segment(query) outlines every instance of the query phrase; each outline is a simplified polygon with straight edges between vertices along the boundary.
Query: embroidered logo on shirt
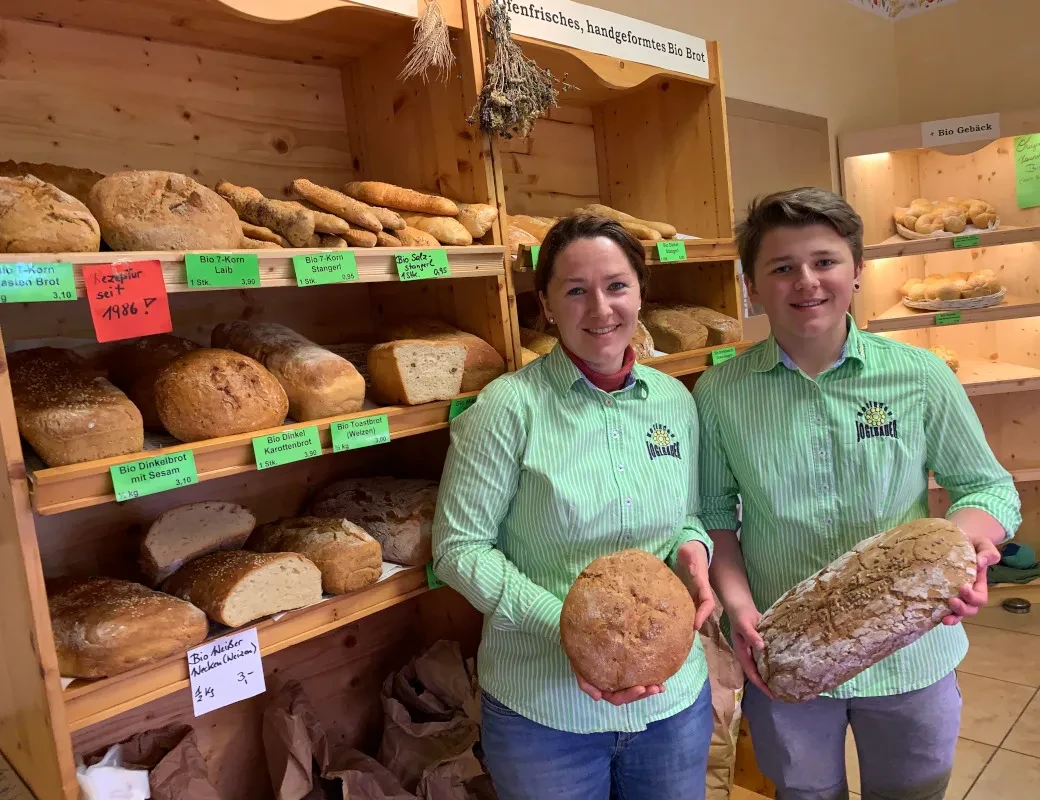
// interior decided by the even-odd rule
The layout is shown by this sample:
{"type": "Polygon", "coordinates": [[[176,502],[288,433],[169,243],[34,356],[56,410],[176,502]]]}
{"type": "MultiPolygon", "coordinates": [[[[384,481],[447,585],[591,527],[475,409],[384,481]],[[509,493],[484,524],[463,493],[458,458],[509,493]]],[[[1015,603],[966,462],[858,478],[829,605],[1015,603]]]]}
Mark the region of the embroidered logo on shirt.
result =
{"type": "Polygon", "coordinates": [[[648,431],[646,444],[649,456],[651,460],[661,456],[672,456],[676,458],[681,458],[679,444],[676,438],[666,426],[659,424],[654,424],[648,431]]]}
{"type": "Polygon", "coordinates": [[[884,437],[898,438],[897,422],[888,406],[880,401],[869,401],[863,405],[857,415],[858,419],[856,423],[857,437],[857,443],[866,439],[884,437]]]}

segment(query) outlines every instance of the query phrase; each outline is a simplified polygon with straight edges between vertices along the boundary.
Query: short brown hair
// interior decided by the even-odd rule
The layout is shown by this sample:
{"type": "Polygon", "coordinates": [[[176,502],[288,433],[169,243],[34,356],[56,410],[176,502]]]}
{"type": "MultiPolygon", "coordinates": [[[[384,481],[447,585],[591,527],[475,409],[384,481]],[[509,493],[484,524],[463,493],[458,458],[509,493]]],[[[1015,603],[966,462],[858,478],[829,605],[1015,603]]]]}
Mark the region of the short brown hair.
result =
{"type": "Polygon", "coordinates": [[[779,227],[803,227],[816,224],[826,224],[847,241],[855,264],[860,264],[863,254],[863,223],[859,215],[841,196],[829,191],[813,187],[805,187],[771,194],[763,198],[757,198],[749,205],[746,217],[736,228],[736,241],[744,272],[754,283],[754,269],[764,236],[770,231],[779,227]]]}
{"type": "Polygon", "coordinates": [[[649,270],[646,264],[644,250],[640,242],[617,221],[601,216],[581,214],[562,218],[552,226],[544,238],[539,253],[535,275],[535,288],[541,294],[547,294],[547,288],[551,279],[556,259],[567,246],[578,240],[602,237],[608,239],[618,246],[636,273],[641,297],[645,296],[649,270]]]}

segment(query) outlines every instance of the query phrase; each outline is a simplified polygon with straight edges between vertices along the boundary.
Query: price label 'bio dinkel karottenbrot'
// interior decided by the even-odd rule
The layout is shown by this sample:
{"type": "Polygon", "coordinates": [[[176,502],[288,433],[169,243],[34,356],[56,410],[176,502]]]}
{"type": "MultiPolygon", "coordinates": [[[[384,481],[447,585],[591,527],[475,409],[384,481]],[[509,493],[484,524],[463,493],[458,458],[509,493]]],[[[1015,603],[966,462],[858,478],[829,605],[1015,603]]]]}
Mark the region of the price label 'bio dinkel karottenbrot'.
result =
{"type": "Polygon", "coordinates": [[[256,465],[259,470],[287,464],[321,455],[322,449],[317,426],[292,429],[273,434],[252,438],[256,465]]]}

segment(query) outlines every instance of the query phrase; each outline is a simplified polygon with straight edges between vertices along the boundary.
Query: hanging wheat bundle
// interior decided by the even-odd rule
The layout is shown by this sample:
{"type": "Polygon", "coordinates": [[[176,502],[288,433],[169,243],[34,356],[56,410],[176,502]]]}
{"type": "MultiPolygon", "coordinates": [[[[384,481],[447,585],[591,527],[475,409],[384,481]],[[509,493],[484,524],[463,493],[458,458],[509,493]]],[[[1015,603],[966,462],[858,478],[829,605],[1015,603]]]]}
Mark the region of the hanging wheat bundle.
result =
{"type": "Polygon", "coordinates": [[[427,71],[432,67],[437,69],[441,82],[448,82],[455,59],[450,43],[449,31],[439,4],[438,0],[428,0],[424,13],[415,23],[414,32],[414,44],[408,55],[405,65],[398,77],[399,81],[422,75],[423,82],[427,83],[427,71]]]}
{"type": "MultiPolygon", "coordinates": [[[[550,71],[542,69],[532,60],[525,56],[521,48],[511,37],[511,27],[505,0],[492,0],[483,15],[486,30],[494,44],[494,54],[487,66],[484,85],[470,119],[470,123],[477,121],[482,132],[498,135],[505,139],[528,136],[536,120],[557,104],[558,91],[553,82],[559,82],[550,71]]],[[[563,90],[572,88],[564,83],[563,90]]]]}

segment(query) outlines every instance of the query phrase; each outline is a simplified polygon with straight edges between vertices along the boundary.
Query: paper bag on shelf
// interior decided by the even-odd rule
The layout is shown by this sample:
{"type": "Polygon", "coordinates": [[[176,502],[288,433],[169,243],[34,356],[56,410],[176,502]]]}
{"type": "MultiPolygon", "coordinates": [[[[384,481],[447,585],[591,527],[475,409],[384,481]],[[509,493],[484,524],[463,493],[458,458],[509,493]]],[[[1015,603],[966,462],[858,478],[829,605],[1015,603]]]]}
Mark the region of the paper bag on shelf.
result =
{"type": "Polygon", "coordinates": [[[270,701],[263,713],[262,735],[268,770],[276,800],[307,800],[312,797],[318,799],[324,797],[318,779],[328,767],[328,745],[325,731],[299,683],[291,680],[283,683],[276,683],[270,693],[270,701]]]}
{"type": "Polygon", "coordinates": [[[743,671],[720,626],[722,606],[716,595],[714,612],[701,629],[700,636],[707,663],[711,688],[714,725],[710,744],[706,780],[706,800],[728,800],[732,789],[735,770],[737,742],[741,718],[740,705],[744,683],[743,671]]]}

